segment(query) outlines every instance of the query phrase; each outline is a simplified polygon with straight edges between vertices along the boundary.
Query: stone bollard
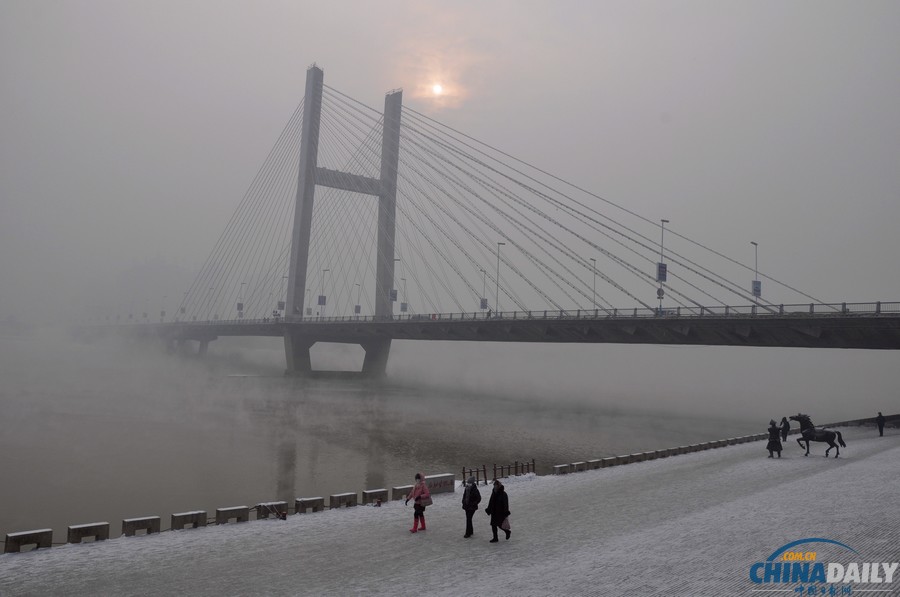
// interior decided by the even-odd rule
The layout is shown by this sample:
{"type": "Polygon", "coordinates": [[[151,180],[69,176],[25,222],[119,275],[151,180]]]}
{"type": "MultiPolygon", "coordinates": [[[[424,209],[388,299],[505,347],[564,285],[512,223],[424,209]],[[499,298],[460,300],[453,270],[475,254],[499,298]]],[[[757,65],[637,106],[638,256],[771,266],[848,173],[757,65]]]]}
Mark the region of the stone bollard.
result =
{"type": "Polygon", "coordinates": [[[570,464],[561,464],[559,465],[554,465],[553,470],[555,475],[562,475],[570,473],[570,464]]]}
{"type": "Polygon", "coordinates": [[[455,475],[451,473],[443,473],[445,474],[425,475],[425,482],[430,494],[449,492],[455,492],[455,475]]]}
{"type": "Polygon", "coordinates": [[[206,511],[192,511],[188,512],[171,514],[171,530],[183,530],[188,524],[191,528],[206,527],[208,522],[206,511]]]}
{"type": "Polygon", "coordinates": [[[228,523],[232,518],[237,523],[249,521],[249,507],[245,506],[238,506],[234,507],[216,508],[216,524],[219,525],[228,523]]]}
{"type": "Polygon", "coordinates": [[[22,547],[26,545],[35,544],[35,549],[44,548],[50,548],[52,545],[52,529],[40,529],[6,534],[4,553],[9,553],[20,552],[22,547]]]}
{"type": "Polygon", "coordinates": [[[286,519],[287,513],[287,503],[284,501],[274,501],[272,502],[266,502],[257,504],[256,508],[257,514],[257,520],[262,519],[268,519],[271,514],[282,520],[286,519]]]}
{"type": "Polygon", "coordinates": [[[601,467],[604,468],[618,465],[617,464],[617,457],[609,457],[601,459],[601,467]]]}
{"type": "Polygon", "coordinates": [[[410,491],[413,489],[413,485],[407,485],[401,486],[393,487],[391,491],[391,500],[394,501],[401,500],[405,500],[410,491]]]}
{"type": "Polygon", "coordinates": [[[343,507],[353,507],[357,506],[357,494],[354,492],[347,492],[349,493],[335,494],[331,495],[329,499],[329,508],[332,509],[343,507]]]}
{"type": "Polygon", "coordinates": [[[373,504],[388,501],[388,489],[374,489],[372,490],[364,490],[362,493],[362,501],[363,505],[373,504]]]}
{"type": "Polygon", "coordinates": [[[67,543],[81,543],[83,538],[87,537],[91,537],[96,541],[109,540],[109,530],[110,524],[107,522],[99,522],[86,524],[69,526],[67,533],[67,543]]]}
{"type": "Polygon", "coordinates": [[[127,537],[136,535],[137,531],[141,530],[145,530],[147,534],[160,533],[160,516],[152,516],[150,517],[145,517],[126,519],[122,520],[122,534],[127,537]]]}
{"type": "Polygon", "coordinates": [[[584,472],[587,468],[587,463],[583,461],[571,463],[571,468],[569,469],[573,472],[584,472]]]}
{"type": "Polygon", "coordinates": [[[593,470],[601,468],[601,459],[592,459],[587,461],[587,466],[589,470],[593,470]]]}
{"type": "Polygon", "coordinates": [[[312,512],[319,512],[324,510],[324,497],[312,497],[308,498],[295,498],[295,513],[302,514],[311,508],[312,512]]]}

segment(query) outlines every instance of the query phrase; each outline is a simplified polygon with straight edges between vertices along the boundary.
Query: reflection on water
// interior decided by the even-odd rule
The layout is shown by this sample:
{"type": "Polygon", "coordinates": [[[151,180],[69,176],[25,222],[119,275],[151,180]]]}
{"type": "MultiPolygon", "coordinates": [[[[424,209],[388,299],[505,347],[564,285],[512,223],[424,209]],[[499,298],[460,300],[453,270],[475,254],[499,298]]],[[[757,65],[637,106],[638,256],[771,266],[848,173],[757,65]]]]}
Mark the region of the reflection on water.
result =
{"type": "Polygon", "coordinates": [[[282,377],[279,367],[251,366],[260,376],[231,376],[248,370],[248,364],[231,355],[212,355],[206,360],[166,356],[150,347],[108,344],[84,346],[48,338],[0,338],[0,407],[3,413],[0,446],[0,534],[52,526],[56,541],[65,541],[65,526],[108,520],[116,536],[122,518],[161,515],[165,529],[170,513],[284,500],[293,505],[294,498],[411,484],[415,471],[459,473],[461,468],[535,459],[540,474],[548,471],[554,464],[679,445],[756,431],[741,423],[626,412],[597,404],[569,403],[555,399],[529,399],[421,388],[395,382],[378,384],[356,380],[307,380],[282,377]]]}

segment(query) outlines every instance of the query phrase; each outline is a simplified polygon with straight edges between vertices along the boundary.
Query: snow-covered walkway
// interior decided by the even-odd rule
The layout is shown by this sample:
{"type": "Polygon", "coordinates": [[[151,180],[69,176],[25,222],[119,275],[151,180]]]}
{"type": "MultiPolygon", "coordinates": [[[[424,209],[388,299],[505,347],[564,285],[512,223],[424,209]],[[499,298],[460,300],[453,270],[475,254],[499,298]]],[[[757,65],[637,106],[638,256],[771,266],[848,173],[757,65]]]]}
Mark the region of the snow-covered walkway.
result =
{"type": "MultiPolygon", "coordinates": [[[[749,567],[786,543],[808,537],[830,538],[852,546],[866,562],[900,562],[900,432],[890,428],[882,439],[873,428],[842,428],[847,445],[839,460],[822,458],[825,444],[813,444],[813,455],[805,459],[792,436],[785,446],[784,459],[767,459],[762,441],[635,464],[563,476],[510,478],[506,481],[513,531],[510,541],[489,544],[490,530],[483,509],[476,513],[475,537],[464,540],[464,514],[460,507],[461,493],[437,495],[427,514],[428,532],[411,534],[412,507],[399,502],[289,517],[287,521],[266,520],[0,555],[0,595],[382,595],[750,595],[754,588],[781,588],[787,596],[797,585],[755,585],[748,580],[749,567]]],[[[900,579],[894,579],[890,593],[859,593],[869,595],[900,594],[900,579]]],[[[483,487],[483,507],[491,490],[483,487]]]]}

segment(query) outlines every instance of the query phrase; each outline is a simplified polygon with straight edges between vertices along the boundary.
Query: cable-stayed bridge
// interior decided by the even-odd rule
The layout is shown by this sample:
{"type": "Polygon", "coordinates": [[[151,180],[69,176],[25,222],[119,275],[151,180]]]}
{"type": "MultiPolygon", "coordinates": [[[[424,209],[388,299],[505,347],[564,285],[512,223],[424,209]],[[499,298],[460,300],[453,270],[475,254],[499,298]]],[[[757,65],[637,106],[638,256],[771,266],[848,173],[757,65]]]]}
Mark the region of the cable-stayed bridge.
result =
{"type": "Polygon", "coordinates": [[[219,336],[283,336],[288,371],[310,372],[309,348],[318,342],[356,343],[365,349],[364,374],[383,375],[393,339],[533,342],[619,343],[900,349],[900,302],[829,304],[666,227],[668,220],[651,220],[403,106],[401,90],[388,93],[381,113],[325,85],[323,71],[315,65],[308,70],[305,93],[174,315],[127,327],[141,334],[160,336],[171,344],[199,341],[201,351],[219,336]]]}

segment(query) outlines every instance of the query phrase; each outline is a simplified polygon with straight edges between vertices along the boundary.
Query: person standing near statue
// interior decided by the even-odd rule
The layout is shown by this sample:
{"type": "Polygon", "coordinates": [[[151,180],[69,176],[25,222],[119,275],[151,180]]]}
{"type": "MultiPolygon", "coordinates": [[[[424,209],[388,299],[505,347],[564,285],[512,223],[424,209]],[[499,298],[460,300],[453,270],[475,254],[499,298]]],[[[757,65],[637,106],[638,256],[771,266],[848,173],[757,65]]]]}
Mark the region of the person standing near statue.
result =
{"type": "Polygon", "coordinates": [[[876,419],[876,423],[878,427],[880,437],[883,436],[883,432],[885,423],[885,418],[880,410],[876,419]]]}
{"type": "Polygon", "coordinates": [[[774,419],[771,419],[769,429],[768,427],[769,439],[766,448],[768,450],[769,454],[768,458],[774,458],[774,452],[778,452],[778,458],[781,458],[782,445],[780,441],[780,435],[781,431],[777,425],[774,419]]]}
{"type": "Polygon", "coordinates": [[[786,441],[790,430],[790,424],[787,417],[783,417],[781,423],[781,441],[784,442],[786,441]]]}
{"type": "Polygon", "coordinates": [[[464,538],[470,538],[474,533],[472,521],[473,516],[481,500],[481,496],[477,486],[476,481],[474,476],[470,476],[467,480],[462,499],[462,507],[466,514],[466,529],[464,538]]]}

